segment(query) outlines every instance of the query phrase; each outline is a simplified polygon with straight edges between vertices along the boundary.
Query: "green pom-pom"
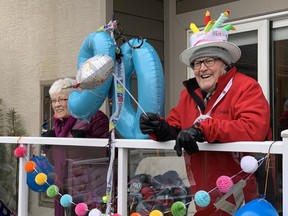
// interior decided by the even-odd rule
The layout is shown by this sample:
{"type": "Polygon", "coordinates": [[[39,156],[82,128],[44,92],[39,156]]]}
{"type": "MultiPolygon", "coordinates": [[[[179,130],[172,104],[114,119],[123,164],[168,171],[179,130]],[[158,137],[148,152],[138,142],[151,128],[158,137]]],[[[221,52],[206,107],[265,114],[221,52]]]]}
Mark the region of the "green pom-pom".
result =
{"type": "Polygon", "coordinates": [[[50,198],[52,198],[58,195],[59,191],[59,188],[55,185],[51,185],[46,191],[47,196],[50,198]]]}
{"type": "Polygon", "coordinates": [[[186,207],[184,203],[180,201],[178,201],[174,203],[173,204],[171,207],[171,211],[173,216],[185,216],[186,214],[186,207]]]}

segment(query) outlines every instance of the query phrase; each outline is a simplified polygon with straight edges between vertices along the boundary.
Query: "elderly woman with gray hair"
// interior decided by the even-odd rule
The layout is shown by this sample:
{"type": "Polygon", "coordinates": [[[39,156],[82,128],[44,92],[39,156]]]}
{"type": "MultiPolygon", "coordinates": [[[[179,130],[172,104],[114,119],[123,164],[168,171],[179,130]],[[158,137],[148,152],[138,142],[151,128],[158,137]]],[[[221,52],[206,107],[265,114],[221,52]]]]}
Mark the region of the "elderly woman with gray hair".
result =
{"type": "MultiPolygon", "coordinates": [[[[103,158],[107,157],[107,153],[106,149],[96,147],[64,146],[52,146],[45,148],[45,152],[50,161],[54,166],[54,171],[56,176],[55,183],[59,188],[61,194],[68,193],[72,196],[75,203],[82,201],[92,207],[96,207],[95,196],[102,198],[105,194],[106,186],[106,176],[103,174],[107,173],[107,164],[87,165],[75,165],[78,161],[99,158],[103,158]]],[[[54,82],[49,90],[49,94],[51,99],[51,104],[54,111],[54,124],[52,130],[48,131],[41,136],[46,137],[53,137],[98,138],[109,138],[109,121],[107,116],[102,111],[98,111],[89,119],[89,123],[75,118],[70,115],[68,108],[68,99],[73,90],[72,88],[65,89],[62,87],[74,85],[76,81],[69,78],[61,79],[54,82]]],[[[64,216],[64,209],[60,204],[60,196],[55,198],[55,205],[54,216],[64,216]]],[[[71,209],[66,209],[68,215],[75,215],[73,206],[71,209]]]]}

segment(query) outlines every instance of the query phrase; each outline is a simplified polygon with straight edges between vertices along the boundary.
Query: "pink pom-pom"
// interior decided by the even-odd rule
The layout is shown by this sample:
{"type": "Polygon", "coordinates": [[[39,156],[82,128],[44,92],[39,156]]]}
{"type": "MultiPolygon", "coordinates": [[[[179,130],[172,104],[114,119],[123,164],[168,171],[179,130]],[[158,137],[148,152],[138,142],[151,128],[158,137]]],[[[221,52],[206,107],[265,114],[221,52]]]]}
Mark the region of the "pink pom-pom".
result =
{"type": "Polygon", "coordinates": [[[19,158],[25,156],[26,152],[26,148],[23,146],[18,146],[14,151],[14,153],[15,157],[19,158]]]}
{"type": "Polygon", "coordinates": [[[231,178],[227,176],[221,176],[217,179],[216,184],[220,192],[225,193],[226,193],[230,190],[234,183],[233,182],[231,178]]]}
{"type": "Polygon", "coordinates": [[[77,215],[78,216],[85,216],[88,210],[88,208],[87,204],[83,203],[78,203],[75,208],[75,212],[77,215]]]}
{"type": "Polygon", "coordinates": [[[116,213],[111,216],[122,216],[120,214],[116,213]]]}

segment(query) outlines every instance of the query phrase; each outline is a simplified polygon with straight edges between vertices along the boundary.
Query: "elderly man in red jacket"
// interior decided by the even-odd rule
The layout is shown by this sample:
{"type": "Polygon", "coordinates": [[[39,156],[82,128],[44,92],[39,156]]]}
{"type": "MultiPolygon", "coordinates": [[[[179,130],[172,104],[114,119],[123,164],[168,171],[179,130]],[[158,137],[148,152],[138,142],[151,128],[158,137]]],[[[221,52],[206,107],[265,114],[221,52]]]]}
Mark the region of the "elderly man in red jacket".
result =
{"type": "MultiPolygon", "coordinates": [[[[233,176],[241,171],[239,163],[244,154],[240,153],[208,152],[199,152],[197,141],[201,142],[206,141],[210,143],[244,141],[263,141],[271,138],[270,121],[270,109],[267,101],[258,82],[251,78],[237,71],[234,65],[241,57],[241,51],[238,46],[227,41],[228,37],[227,31],[222,28],[217,28],[208,32],[201,32],[192,35],[190,41],[191,47],[185,50],[180,56],[180,61],[193,69],[195,77],[184,82],[184,89],[181,93],[178,105],[171,110],[166,120],[153,113],[142,114],[140,118],[140,126],[142,133],[149,134],[154,140],[161,141],[176,140],[176,144],[174,148],[178,156],[182,156],[182,149],[185,150],[185,159],[187,172],[190,182],[193,195],[197,190],[203,190],[210,191],[211,203],[212,204],[223,195],[219,190],[213,190],[216,186],[217,178],[222,175],[233,176]]],[[[247,181],[247,185],[244,189],[245,199],[246,202],[258,196],[257,187],[257,183],[254,174],[247,181]]],[[[247,177],[247,173],[241,173],[233,178],[234,183],[247,177]]],[[[226,213],[219,210],[212,215],[226,215],[226,213]]]]}

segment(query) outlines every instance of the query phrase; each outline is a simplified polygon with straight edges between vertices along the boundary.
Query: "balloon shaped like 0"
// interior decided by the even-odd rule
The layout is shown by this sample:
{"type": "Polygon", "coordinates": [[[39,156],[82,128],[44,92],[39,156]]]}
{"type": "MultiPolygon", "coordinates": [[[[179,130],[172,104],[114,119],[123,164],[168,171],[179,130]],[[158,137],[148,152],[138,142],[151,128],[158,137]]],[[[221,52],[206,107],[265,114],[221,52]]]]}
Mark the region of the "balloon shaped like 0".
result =
{"type": "MultiPolygon", "coordinates": [[[[112,82],[112,76],[108,77],[103,84],[95,88],[90,90],[76,91],[72,92],[69,96],[68,104],[68,108],[71,115],[78,119],[81,119],[88,122],[90,117],[94,115],[99,109],[105,100],[109,92],[110,87],[112,82]]],[[[92,57],[101,54],[109,56],[112,58],[113,62],[115,62],[115,55],[116,55],[114,42],[112,38],[105,32],[102,31],[90,33],[84,41],[80,49],[78,60],[78,70],[82,65],[82,64],[92,57]]]]}
{"type": "Polygon", "coordinates": [[[114,66],[114,62],[112,58],[111,57],[107,55],[99,54],[89,59],[85,62],[82,65],[78,71],[76,77],[76,81],[80,84],[80,88],[85,89],[92,89],[97,87],[103,84],[112,74],[114,66]]]}
{"type": "Polygon", "coordinates": [[[44,157],[38,156],[33,155],[30,159],[32,161],[36,163],[36,168],[37,172],[35,171],[28,173],[27,174],[27,184],[30,189],[36,192],[44,192],[48,189],[49,185],[55,184],[54,183],[54,168],[44,157]],[[46,174],[48,178],[47,181],[48,184],[40,185],[39,185],[35,182],[35,178],[38,173],[42,173],[46,174]]]}
{"type": "MultiPolygon", "coordinates": [[[[145,112],[150,112],[157,113],[162,116],[164,115],[164,79],[162,65],[159,56],[153,47],[145,40],[140,48],[134,49],[126,42],[120,48],[123,55],[122,62],[123,60],[125,71],[125,87],[130,93],[131,91],[132,76],[135,69],[136,70],[138,90],[138,102],[145,112]]],[[[139,107],[137,110],[133,107],[133,101],[127,92],[125,92],[125,96],[123,112],[116,126],[116,129],[122,138],[131,139],[146,139],[150,137],[141,133],[139,125],[139,119],[142,111],[139,107]]],[[[143,42],[138,39],[134,38],[128,41],[132,46],[137,47],[143,42]]],[[[115,94],[113,94],[113,105],[112,110],[115,111],[115,94]]]]}
{"type": "Polygon", "coordinates": [[[271,203],[264,199],[256,199],[249,202],[239,209],[234,215],[235,216],[279,216],[278,212],[276,210],[272,205],[271,203]]]}

